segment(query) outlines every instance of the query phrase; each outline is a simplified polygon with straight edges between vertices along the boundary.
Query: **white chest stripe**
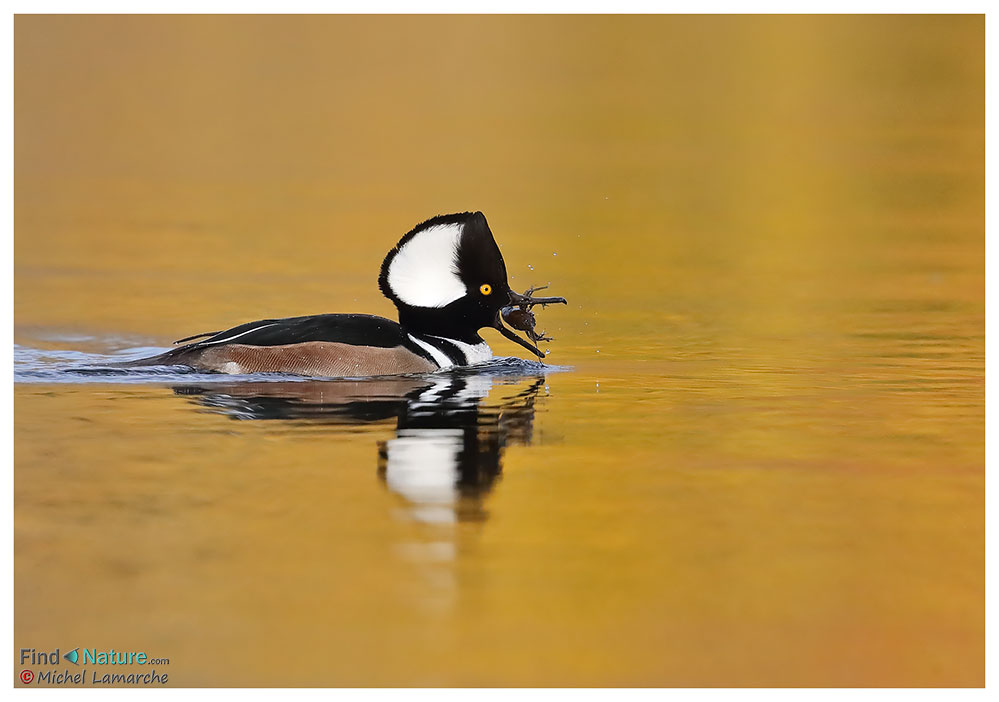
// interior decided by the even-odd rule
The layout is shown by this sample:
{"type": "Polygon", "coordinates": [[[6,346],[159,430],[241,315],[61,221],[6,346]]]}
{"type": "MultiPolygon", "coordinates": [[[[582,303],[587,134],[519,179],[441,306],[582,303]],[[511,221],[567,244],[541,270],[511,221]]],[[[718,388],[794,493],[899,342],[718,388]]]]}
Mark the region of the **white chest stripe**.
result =
{"type": "Polygon", "coordinates": [[[454,365],[450,358],[441,350],[430,344],[417,338],[410,334],[409,337],[413,342],[428,352],[440,368],[444,369],[453,367],[454,365]]]}
{"type": "Polygon", "coordinates": [[[467,364],[473,364],[485,361],[491,359],[493,356],[491,349],[485,341],[473,345],[460,341],[444,337],[434,336],[434,338],[438,338],[446,341],[454,345],[460,349],[465,356],[467,364]]]}
{"type": "Polygon", "coordinates": [[[254,332],[277,325],[277,323],[270,323],[272,324],[267,324],[257,327],[251,329],[232,336],[220,339],[202,342],[200,345],[204,345],[225,343],[250,333],[254,332]]]}

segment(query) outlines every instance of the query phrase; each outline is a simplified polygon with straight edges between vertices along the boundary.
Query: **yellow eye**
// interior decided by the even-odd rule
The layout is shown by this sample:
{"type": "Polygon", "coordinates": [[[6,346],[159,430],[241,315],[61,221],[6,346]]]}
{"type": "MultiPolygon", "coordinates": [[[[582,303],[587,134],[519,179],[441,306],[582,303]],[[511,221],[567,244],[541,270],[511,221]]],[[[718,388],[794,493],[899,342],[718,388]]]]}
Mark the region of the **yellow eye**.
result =
{"type": "Polygon", "coordinates": [[[482,284],[479,289],[481,293],[486,296],[490,295],[492,291],[491,285],[487,284],[482,284]]]}

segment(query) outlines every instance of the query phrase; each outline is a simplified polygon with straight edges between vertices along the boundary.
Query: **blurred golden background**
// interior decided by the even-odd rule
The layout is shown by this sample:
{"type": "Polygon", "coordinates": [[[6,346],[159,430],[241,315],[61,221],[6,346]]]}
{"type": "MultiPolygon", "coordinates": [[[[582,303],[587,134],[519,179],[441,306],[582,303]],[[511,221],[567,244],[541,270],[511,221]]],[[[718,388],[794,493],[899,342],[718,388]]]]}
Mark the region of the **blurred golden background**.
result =
{"type": "MultiPolygon", "coordinates": [[[[531,444],[507,449],[502,478],[484,499],[485,520],[429,527],[397,514],[401,499],[376,479],[376,442],[392,436],[392,424],[336,433],[297,422],[241,422],[201,411],[159,386],[20,384],[15,387],[15,646],[132,645],[171,657],[171,679],[183,685],[983,685],[984,670],[984,17],[978,16],[20,16],[15,18],[15,342],[23,347],[98,350],[153,344],[260,318],[331,312],[395,313],[375,285],[383,254],[412,226],[437,213],[482,209],[501,245],[515,289],[546,282],[571,304],[539,313],[539,325],[555,336],[550,360],[575,370],[549,375],[531,444]]],[[[516,355],[521,350],[487,329],[495,354],[516,355]]]]}

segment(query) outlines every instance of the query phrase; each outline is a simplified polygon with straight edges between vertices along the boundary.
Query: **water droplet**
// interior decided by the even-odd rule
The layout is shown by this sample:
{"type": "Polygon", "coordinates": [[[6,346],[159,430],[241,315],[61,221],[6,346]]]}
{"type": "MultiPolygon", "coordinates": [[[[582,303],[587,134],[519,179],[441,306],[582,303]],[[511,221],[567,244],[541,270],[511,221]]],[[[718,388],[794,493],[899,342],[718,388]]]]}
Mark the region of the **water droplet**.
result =
{"type": "Polygon", "coordinates": [[[597,348],[596,353],[600,353],[600,350],[598,349],[597,348]]]}
{"type": "Polygon", "coordinates": [[[553,252],[553,256],[557,256],[557,252],[553,252]]]}
{"type": "Polygon", "coordinates": [[[546,356],[550,354],[550,349],[546,349],[544,353],[545,353],[546,356]]]}
{"type": "Polygon", "coordinates": [[[534,269],[533,265],[529,264],[528,265],[529,270],[533,271],[534,269]]]}

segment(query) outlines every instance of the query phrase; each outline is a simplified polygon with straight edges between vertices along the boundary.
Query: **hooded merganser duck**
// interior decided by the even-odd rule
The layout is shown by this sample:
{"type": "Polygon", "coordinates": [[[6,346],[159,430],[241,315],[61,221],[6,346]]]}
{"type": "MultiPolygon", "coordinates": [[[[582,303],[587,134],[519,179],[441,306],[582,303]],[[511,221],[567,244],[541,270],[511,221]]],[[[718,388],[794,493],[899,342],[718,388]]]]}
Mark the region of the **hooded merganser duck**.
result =
{"type": "Polygon", "coordinates": [[[352,377],[429,372],[477,363],[492,358],[492,350],[477,332],[484,327],[492,327],[541,358],[545,355],[536,348],[538,337],[531,335],[533,346],[501,324],[502,312],[515,308],[525,311],[538,304],[567,303],[563,297],[532,297],[533,288],[523,296],[510,289],[504,260],[482,212],[441,215],[424,222],[405,235],[383,260],[378,281],[381,291],[397,306],[399,323],[381,317],[361,314],[326,314],[249,322],[224,331],[199,334],[174,342],[187,344],[157,356],[122,364],[129,366],[184,365],[198,370],[234,374],[272,372],[327,377],[352,377]]]}

